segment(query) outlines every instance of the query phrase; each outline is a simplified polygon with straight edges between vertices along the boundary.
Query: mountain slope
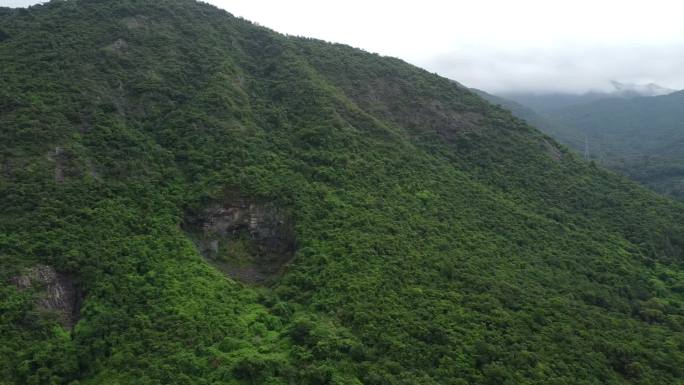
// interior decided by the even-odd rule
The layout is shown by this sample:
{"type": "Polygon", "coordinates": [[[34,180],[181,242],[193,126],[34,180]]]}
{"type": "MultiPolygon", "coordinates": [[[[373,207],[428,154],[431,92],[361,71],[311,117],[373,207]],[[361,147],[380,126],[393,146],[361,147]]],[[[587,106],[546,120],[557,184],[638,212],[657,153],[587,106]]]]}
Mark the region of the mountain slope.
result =
{"type": "Polygon", "coordinates": [[[397,60],[315,40],[286,37],[194,1],[72,0],[21,10],[1,9],[0,76],[0,309],[0,376],[5,383],[218,383],[323,384],[678,383],[684,374],[683,206],[656,195],[616,175],[586,164],[539,132],[457,84],[397,60]],[[293,226],[294,259],[262,284],[254,284],[235,270],[255,268],[285,223],[293,226]],[[63,281],[72,282],[77,298],[74,329],[41,300],[63,281]],[[53,267],[60,281],[34,278],[53,267]]]}

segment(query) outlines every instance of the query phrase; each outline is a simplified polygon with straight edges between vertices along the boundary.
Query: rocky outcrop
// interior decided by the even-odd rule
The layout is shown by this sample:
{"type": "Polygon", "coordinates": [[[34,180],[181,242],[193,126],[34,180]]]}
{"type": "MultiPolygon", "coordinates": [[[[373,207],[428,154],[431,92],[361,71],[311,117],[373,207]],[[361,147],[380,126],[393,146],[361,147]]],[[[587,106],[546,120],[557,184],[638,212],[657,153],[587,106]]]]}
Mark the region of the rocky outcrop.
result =
{"type": "Polygon", "coordinates": [[[195,240],[200,252],[210,261],[231,277],[245,283],[265,283],[279,274],[294,255],[295,243],[293,225],[285,213],[273,204],[233,196],[219,203],[214,203],[200,213],[188,216],[185,226],[195,240]]]}
{"type": "Polygon", "coordinates": [[[122,54],[126,52],[127,51],[129,46],[127,42],[123,39],[120,38],[103,48],[106,52],[107,51],[118,54],[122,54]]]}
{"type": "Polygon", "coordinates": [[[560,161],[563,157],[563,155],[560,149],[556,146],[552,144],[547,140],[546,139],[542,139],[542,144],[544,148],[546,153],[553,159],[557,161],[560,161]]]}
{"type": "Polygon", "coordinates": [[[80,290],[75,283],[75,280],[70,275],[57,272],[54,268],[44,265],[39,265],[27,270],[25,274],[11,278],[11,283],[15,285],[18,289],[23,290],[34,288],[38,289],[36,304],[40,310],[56,313],[59,317],[62,324],[68,328],[72,328],[78,320],[79,316],[80,306],[83,298],[80,290]]]}

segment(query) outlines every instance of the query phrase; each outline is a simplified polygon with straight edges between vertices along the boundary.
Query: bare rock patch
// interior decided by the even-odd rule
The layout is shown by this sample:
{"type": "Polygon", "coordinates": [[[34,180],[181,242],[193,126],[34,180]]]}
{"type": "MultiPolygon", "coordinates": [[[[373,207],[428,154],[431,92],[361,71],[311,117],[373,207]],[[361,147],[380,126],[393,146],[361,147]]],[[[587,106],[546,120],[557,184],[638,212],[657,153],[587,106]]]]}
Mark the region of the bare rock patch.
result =
{"type": "Polygon", "coordinates": [[[16,286],[19,290],[26,290],[32,288],[39,288],[36,300],[36,304],[39,309],[57,314],[62,324],[67,328],[73,328],[79,318],[80,306],[83,299],[82,291],[78,287],[74,278],[70,275],[58,272],[52,267],[45,265],[37,265],[27,270],[25,274],[11,278],[10,282],[16,286]]]}
{"type": "Polygon", "coordinates": [[[250,284],[263,284],[273,280],[281,273],[288,262],[293,258],[296,247],[293,224],[285,212],[272,203],[246,198],[237,194],[231,194],[220,202],[214,202],[200,212],[188,214],[184,227],[194,241],[202,255],[210,262],[233,279],[250,284]]]}
{"type": "Polygon", "coordinates": [[[65,179],[65,165],[68,159],[68,158],[63,148],[58,146],[54,151],[49,152],[47,156],[50,161],[54,163],[54,181],[57,183],[63,183],[65,179]]]}
{"type": "Polygon", "coordinates": [[[126,52],[128,50],[129,46],[127,42],[123,39],[119,38],[112,43],[103,48],[105,49],[103,50],[118,54],[122,54],[126,52]]]}

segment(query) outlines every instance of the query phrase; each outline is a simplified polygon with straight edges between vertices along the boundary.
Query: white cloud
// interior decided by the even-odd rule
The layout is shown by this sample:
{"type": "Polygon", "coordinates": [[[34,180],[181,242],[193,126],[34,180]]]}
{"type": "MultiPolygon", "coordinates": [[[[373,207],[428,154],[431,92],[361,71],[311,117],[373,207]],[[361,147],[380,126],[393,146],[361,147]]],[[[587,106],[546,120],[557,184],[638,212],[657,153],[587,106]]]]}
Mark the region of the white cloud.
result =
{"type": "Polygon", "coordinates": [[[613,90],[609,80],[617,80],[629,83],[644,84],[653,82],[676,89],[684,89],[684,44],[671,44],[664,45],[611,45],[587,44],[575,46],[542,48],[502,49],[493,47],[468,49],[468,48],[436,55],[419,63],[447,77],[459,79],[466,84],[496,92],[532,91],[537,92],[570,92],[581,93],[590,90],[613,90]]]}
{"type": "Polygon", "coordinates": [[[608,87],[611,79],[629,82],[654,81],[673,88],[684,88],[684,25],[681,21],[684,4],[678,1],[652,0],[648,2],[628,0],[576,0],[572,1],[520,0],[443,1],[437,0],[410,1],[368,0],[329,1],[295,0],[286,2],[267,0],[208,0],[212,3],[233,13],[285,33],[321,38],[325,40],[344,43],[382,54],[395,56],[468,85],[492,91],[566,91],[577,92],[608,87]]]}
{"type": "Polygon", "coordinates": [[[35,4],[41,3],[44,1],[28,0],[0,0],[0,6],[7,7],[24,7],[29,6],[35,4]]]}

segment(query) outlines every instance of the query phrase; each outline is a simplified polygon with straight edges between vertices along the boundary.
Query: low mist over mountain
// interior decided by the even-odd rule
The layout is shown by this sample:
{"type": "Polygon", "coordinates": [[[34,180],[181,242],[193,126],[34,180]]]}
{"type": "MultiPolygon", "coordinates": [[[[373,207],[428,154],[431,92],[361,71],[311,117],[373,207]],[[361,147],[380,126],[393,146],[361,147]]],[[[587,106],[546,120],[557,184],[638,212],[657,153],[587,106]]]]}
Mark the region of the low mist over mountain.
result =
{"type": "Polygon", "coordinates": [[[611,84],[615,87],[615,91],[609,95],[612,95],[626,97],[651,96],[660,96],[669,94],[675,92],[676,90],[663,87],[654,83],[642,84],[637,84],[621,83],[617,81],[611,81],[611,84]]]}
{"type": "Polygon", "coordinates": [[[584,159],[505,109],[493,105],[461,85],[403,61],[338,44],[279,34],[204,3],[187,0],[69,0],[23,9],[0,8],[0,380],[0,384],[253,384],[352,385],[635,384],[680,385],[684,374],[684,206],[584,159]]]}
{"type": "Polygon", "coordinates": [[[638,84],[621,83],[616,81],[610,81],[615,90],[606,92],[592,91],[578,94],[572,93],[531,93],[527,92],[507,93],[501,93],[500,96],[532,109],[539,113],[544,113],[571,106],[588,103],[603,99],[616,98],[629,98],[643,96],[657,96],[666,95],[676,91],[674,90],[651,83],[642,85],[638,84]]]}

